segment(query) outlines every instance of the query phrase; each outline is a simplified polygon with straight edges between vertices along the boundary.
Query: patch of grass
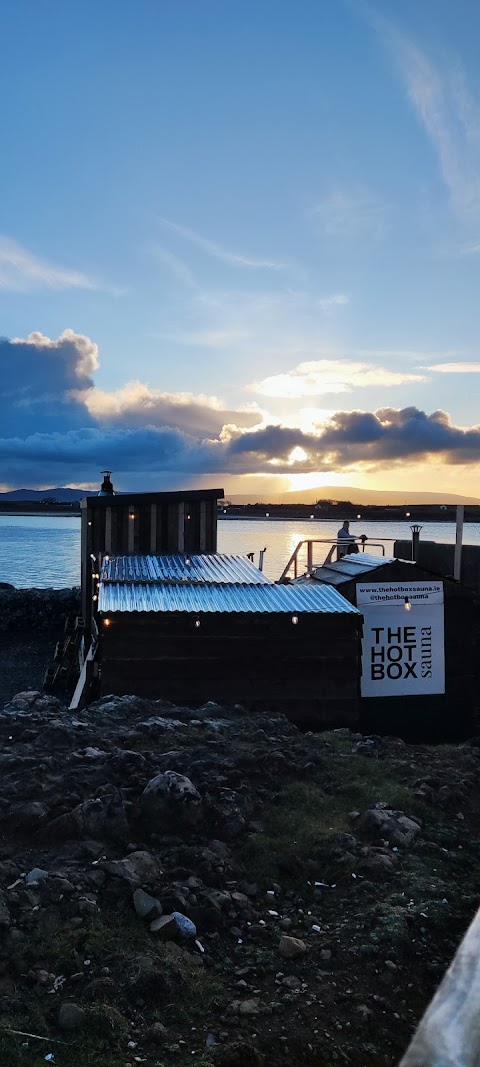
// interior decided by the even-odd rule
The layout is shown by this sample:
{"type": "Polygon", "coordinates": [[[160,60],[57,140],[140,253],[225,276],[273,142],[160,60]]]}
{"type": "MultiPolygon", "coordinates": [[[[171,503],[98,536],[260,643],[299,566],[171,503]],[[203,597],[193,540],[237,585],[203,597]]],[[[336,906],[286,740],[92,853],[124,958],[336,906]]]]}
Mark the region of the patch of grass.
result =
{"type": "MultiPolygon", "coordinates": [[[[365,810],[380,802],[409,814],[424,813],[425,805],[414,796],[410,787],[392,776],[391,767],[384,761],[359,755],[347,759],[333,756],[323,785],[313,782],[295,782],[287,786],[267,805],[261,815],[265,833],[251,837],[239,850],[239,858],[246,866],[250,877],[263,881],[278,877],[278,862],[285,856],[297,856],[302,860],[313,858],[325,839],[335,833],[352,831],[348,814],[353,810],[365,810]]],[[[344,739],[340,737],[337,742],[345,745],[344,739]]]]}

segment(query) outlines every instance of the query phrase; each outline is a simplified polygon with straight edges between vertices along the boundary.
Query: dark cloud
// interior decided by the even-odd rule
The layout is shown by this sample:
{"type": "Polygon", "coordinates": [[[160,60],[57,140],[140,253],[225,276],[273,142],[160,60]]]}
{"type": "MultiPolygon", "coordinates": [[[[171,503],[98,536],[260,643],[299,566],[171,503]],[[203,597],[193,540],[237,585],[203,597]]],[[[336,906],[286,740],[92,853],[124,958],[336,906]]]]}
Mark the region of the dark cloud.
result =
{"type": "Polygon", "coordinates": [[[414,407],[401,409],[383,408],[374,413],[364,412],[337,412],[317,434],[271,425],[259,431],[242,434],[230,444],[231,455],[248,454],[254,463],[256,457],[263,462],[276,458],[286,459],[293,448],[300,447],[307,453],[307,459],[300,464],[295,464],[295,470],[334,470],[360,463],[377,466],[406,459],[413,460],[435,455],[450,463],[472,463],[480,461],[480,427],[465,429],[453,425],[448,414],[439,410],[429,415],[414,407]]]}
{"type": "Polygon", "coordinates": [[[33,333],[25,340],[0,339],[0,423],[2,436],[19,433],[23,435],[36,431],[46,432],[93,425],[93,420],[79,398],[93,386],[93,373],[98,365],[98,347],[87,337],[66,329],[57,340],[52,340],[39,333],[33,333]]]}
{"type": "Polygon", "coordinates": [[[454,425],[443,410],[428,414],[412,406],[404,409],[385,408],[372,412],[338,412],[315,432],[275,425],[255,429],[257,412],[224,410],[217,398],[183,393],[169,394],[135,381],[112,393],[96,388],[93,376],[98,365],[97,347],[90,339],[69,330],[55,341],[37,333],[22,341],[0,340],[0,480],[9,485],[31,486],[90,482],[104,466],[115,470],[118,483],[164,485],[177,479],[178,484],[202,474],[220,475],[254,473],[330,472],[348,469],[360,464],[373,469],[435,456],[449,464],[464,464],[480,462],[480,427],[462,428],[454,425]]]}
{"type": "Polygon", "coordinates": [[[173,428],[146,427],[134,429],[85,428],[64,433],[36,434],[23,438],[0,439],[0,460],[3,479],[9,483],[82,482],[105,466],[111,467],[132,486],[137,476],[162,482],[176,473],[180,480],[203,474],[235,474],[267,472],[334,471],[360,463],[375,467],[390,465],[405,459],[412,461],[434,455],[450,463],[474,463],[480,461],[480,428],[463,429],[453,426],[445,412],[436,412],[429,416],[415,408],[399,410],[388,408],[375,413],[338,412],[319,434],[307,434],[298,429],[270,426],[256,432],[236,433],[228,440],[202,439],[173,428]],[[291,467],[290,454],[295,447],[302,447],[307,457],[291,467]]]}

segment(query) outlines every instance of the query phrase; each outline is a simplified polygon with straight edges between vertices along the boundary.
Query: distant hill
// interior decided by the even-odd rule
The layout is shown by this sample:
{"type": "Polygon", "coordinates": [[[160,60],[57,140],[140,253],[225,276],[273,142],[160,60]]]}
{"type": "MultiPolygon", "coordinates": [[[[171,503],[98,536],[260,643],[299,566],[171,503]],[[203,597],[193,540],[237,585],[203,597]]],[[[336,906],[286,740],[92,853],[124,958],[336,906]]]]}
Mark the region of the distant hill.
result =
{"type": "Polygon", "coordinates": [[[0,493],[0,502],[38,502],[46,500],[53,500],[59,503],[73,503],[86,497],[96,495],[96,491],[90,491],[79,489],[74,489],[67,487],[54,488],[42,490],[22,489],[14,490],[0,493]]]}
{"type": "Polygon", "coordinates": [[[426,504],[470,504],[476,505],[480,504],[480,498],[463,496],[449,492],[442,493],[395,491],[378,491],[348,486],[334,486],[328,487],[323,486],[301,491],[287,491],[280,493],[265,492],[263,502],[256,496],[249,494],[226,496],[232,503],[239,504],[257,503],[261,502],[275,504],[294,504],[298,503],[313,504],[318,500],[347,501],[357,504],[387,505],[426,504]]]}

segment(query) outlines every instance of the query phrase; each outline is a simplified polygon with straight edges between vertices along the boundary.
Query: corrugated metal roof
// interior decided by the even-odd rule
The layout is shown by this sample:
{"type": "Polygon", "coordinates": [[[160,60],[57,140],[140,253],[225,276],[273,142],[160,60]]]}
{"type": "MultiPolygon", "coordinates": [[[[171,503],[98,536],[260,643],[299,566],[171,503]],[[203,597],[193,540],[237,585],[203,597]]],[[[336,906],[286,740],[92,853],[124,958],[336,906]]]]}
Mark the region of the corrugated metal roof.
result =
{"type": "Polygon", "coordinates": [[[315,580],[325,584],[338,586],[350,580],[358,578],[367,573],[394,562],[394,558],[390,558],[359,553],[346,555],[339,560],[316,568],[312,575],[315,580]]]}
{"type": "Polygon", "coordinates": [[[250,560],[240,555],[212,554],[161,554],[163,555],[113,556],[103,563],[101,575],[102,582],[130,582],[154,584],[180,584],[187,583],[191,585],[219,584],[244,585],[268,585],[273,584],[250,560]]]}
{"type": "Polygon", "coordinates": [[[117,582],[100,583],[98,608],[101,613],[127,612],[248,613],[290,613],[359,614],[357,610],[335,590],[318,584],[307,587],[270,584],[241,586],[218,584],[182,585],[117,582]]]}

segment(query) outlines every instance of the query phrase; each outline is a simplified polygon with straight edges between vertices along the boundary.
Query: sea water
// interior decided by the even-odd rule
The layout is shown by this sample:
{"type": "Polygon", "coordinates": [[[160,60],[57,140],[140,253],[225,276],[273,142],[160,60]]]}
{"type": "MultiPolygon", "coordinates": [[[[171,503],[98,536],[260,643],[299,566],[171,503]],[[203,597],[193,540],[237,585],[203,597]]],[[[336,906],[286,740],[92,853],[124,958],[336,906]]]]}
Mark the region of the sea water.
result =
{"type": "MultiPolygon", "coordinates": [[[[8,515],[3,513],[0,517],[0,582],[8,582],[17,587],[58,588],[80,584],[80,518],[76,516],[42,515],[8,515]]],[[[264,519],[221,519],[218,524],[218,552],[245,554],[253,552],[257,566],[261,549],[265,548],[264,572],[272,579],[278,579],[299,541],[309,538],[335,539],[338,528],[338,520],[324,521],[264,519]]],[[[386,558],[392,554],[394,539],[411,539],[410,522],[367,522],[359,521],[350,523],[350,532],[356,535],[367,534],[366,552],[381,556],[383,547],[386,558]]],[[[420,538],[446,543],[455,542],[455,525],[451,523],[423,523],[420,538]]],[[[464,544],[480,544],[480,523],[467,523],[464,528],[464,544]]],[[[324,561],[330,546],[324,543],[314,546],[313,558],[316,564],[324,561]]],[[[306,565],[306,546],[299,557],[299,574],[306,565]]]]}

